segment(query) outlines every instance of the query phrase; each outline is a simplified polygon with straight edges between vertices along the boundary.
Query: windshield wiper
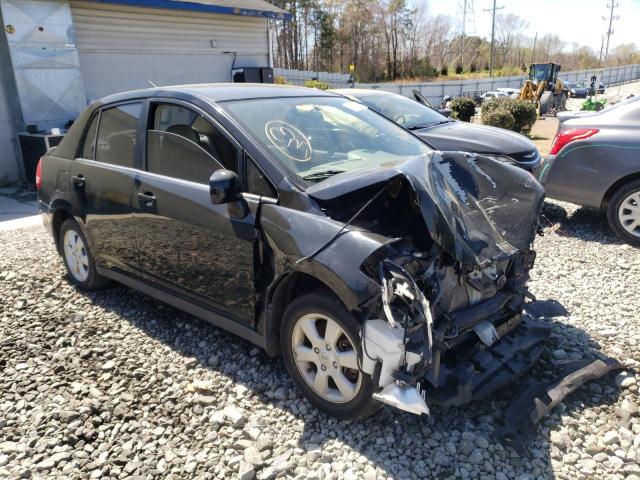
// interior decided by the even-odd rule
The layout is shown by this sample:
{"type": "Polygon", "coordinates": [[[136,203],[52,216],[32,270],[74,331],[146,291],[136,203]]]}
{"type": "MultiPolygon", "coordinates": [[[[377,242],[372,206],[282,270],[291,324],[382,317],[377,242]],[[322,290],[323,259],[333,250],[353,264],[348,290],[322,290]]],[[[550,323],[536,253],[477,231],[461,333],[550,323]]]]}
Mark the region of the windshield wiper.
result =
{"type": "Polygon", "coordinates": [[[435,123],[418,125],[407,127],[407,129],[411,131],[429,128],[435,126],[443,124],[449,123],[452,121],[450,120],[443,120],[435,123]]]}
{"type": "Polygon", "coordinates": [[[301,177],[305,180],[310,181],[319,180],[323,180],[337,174],[344,173],[346,170],[323,170],[325,171],[314,172],[301,177]]]}
{"type": "Polygon", "coordinates": [[[411,131],[423,129],[428,128],[434,126],[434,124],[424,124],[420,125],[416,125],[408,127],[406,128],[411,131]]]}

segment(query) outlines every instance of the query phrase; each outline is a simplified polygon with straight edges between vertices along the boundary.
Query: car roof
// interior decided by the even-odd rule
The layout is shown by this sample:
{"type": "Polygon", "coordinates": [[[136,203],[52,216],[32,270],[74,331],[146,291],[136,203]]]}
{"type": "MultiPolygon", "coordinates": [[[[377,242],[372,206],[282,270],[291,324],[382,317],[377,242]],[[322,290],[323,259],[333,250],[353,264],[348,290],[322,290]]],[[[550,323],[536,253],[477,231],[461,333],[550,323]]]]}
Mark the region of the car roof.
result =
{"type": "Polygon", "coordinates": [[[235,100],[286,97],[336,96],[333,93],[321,90],[297,86],[251,83],[212,83],[208,84],[194,84],[167,86],[136,90],[119,93],[105,97],[99,101],[103,104],[150,97],[160,97],[173,94],[189,94],[204,97],[214,102],[221,102],[235,100]]]}

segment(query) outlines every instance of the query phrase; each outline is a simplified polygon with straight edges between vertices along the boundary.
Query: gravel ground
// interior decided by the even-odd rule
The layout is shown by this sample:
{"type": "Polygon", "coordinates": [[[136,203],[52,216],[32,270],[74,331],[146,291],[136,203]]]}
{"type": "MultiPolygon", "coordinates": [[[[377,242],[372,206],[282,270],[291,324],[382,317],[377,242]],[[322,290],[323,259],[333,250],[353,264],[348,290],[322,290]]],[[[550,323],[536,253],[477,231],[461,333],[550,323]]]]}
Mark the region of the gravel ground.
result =
{"type": "MultiPolygon", "coordinates": [[[[272,359],[246,342],[122,286],[90,295],[73,289],[65,277],[63,267],[42,227],[0,234],[0,478],[254,478],[456,478],[517,479],[562,478],[640,479],[639,377],[632,373],[606,377],[574,392],[524,440],[528,451],[520,455],[495,433],[509,392],[502,392],[460,408],[433,408],[431,416],[421,418],[386,408],[372,418],[356,423],[340,423],[317,412],[294,388],[279,359],[272,359]]],[[[543,308],[553,329],[552,341],[536,371],[543,376],[559,370],[564,363],[599,350],[638,370],[640,366],[640,295],[640,252],[615,240],[599,213],[553,202],[545,209],[551,225],[537,242],[538,260],[530,286],[539,299],[560,302],[553,309],[543,308]],[[567,315],[550,318],[549,312],[561,313],[564,307],[567,315]]]]}

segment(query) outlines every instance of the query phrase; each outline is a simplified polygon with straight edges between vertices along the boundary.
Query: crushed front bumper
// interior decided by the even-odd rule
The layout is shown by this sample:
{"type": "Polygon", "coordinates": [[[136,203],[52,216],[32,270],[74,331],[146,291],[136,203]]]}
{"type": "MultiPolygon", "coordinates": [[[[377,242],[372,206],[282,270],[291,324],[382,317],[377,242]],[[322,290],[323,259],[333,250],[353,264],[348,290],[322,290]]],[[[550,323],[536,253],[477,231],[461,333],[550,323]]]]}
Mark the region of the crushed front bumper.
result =
{"type": "Polygon", "coordinates": [[[432,372],[438,377],[425,383],[427,401],[432,404],[451,405],[460,405],[475,399],[481,398],[501,387],[512,382],[525,373],[538,361],[550,333],[550,327],[526,315],[519,315],[497,328],[500,339],[491,346],[478,349],[465,360],[458,362],[455,368],[448,369],[444,366],[434,365],[432,372]],[[501,327],[509,333],[501,331],[501,327]]]}

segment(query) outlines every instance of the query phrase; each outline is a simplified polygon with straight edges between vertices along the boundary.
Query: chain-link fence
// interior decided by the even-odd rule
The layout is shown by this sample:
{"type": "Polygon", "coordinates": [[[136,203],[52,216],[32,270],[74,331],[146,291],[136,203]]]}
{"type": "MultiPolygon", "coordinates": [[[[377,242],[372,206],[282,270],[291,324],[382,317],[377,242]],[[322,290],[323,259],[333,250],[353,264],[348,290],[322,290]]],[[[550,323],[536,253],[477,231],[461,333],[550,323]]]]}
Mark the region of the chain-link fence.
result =
{"type": "MultiPolygon", "coordinates": [[[[347,88],[351,87],[379,89],[401,94],[409,97],[413,96],[413,90],[417,90],[435,105],[440,104],[442,98],[448,95],[453,96],[471,96],[504,87],[515,88],[520,88],[526,79],[526,75],[458,80],[438,82],[419,82],[407,83],[403,82],[381,83],[350,83],[350,74],[294,70],[274,68],[275,76],[283,77],[289,84],[303,85],[308,81],[314,79],[328,83],[333,88],[347,88]]],[[[595,74],[598,82],[602,82],[609,86],[622,84],[640,80],[640,64],[598,69],[594,69],[560,73],[560,78],[565,81],[572,82],[590,82],[591,77],[595,74]]]]}
{"type": "MultiPolygon", "coordinates": [[[[526,74],[519,76],[484,78],[451,81],[411,83],[355,83],[356,88],[366,88],[379,89],[401,94],[409,97],[413,96],[413,90],[417,90],[435,105],[440,104],[442,98],[448,95],[453,96],[469,96],[506,87],[519,89],[527,78],[526,74]]],[[[560,72],[559,76],[563,81],[572,82],[589,82],[594,74],[597,78],[597,82],[602,82],[609,86],[622,84],[640,80],[640,64],[635,64],[616,67],[568,72],[560,72]]]]}
{"type": "Polygon", "coordinates": [[[274,77],[281,77],[285,79],[288,84],[303,86],[310,80],[316,80],[328,83],[331,88],[347,88],[351,86],[350,82],[351,76],[348,74],[324,72],[320,71],[308,71],[289,69],[274,68],[274,77]]]}

